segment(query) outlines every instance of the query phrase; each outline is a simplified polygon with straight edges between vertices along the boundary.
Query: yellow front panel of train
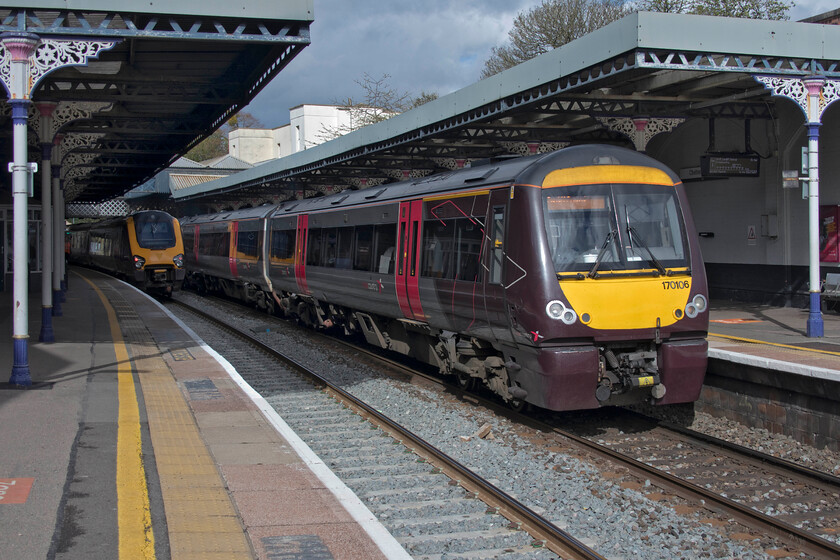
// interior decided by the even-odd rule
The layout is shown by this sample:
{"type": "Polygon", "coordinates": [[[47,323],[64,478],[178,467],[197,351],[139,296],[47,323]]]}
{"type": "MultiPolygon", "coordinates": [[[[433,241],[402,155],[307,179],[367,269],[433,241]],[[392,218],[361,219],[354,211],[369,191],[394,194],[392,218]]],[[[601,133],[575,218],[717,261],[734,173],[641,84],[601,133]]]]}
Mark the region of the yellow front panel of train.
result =
{"type": "Polygon", "coordinates": [[[594,279],[560,281],[560,285],[570,305],[577,313],[582,322],[592,328],[601,330],[653,328],[657,326],[657,318],[661,327],[674,324],[681,318],[691,294],[691,277],[682,275],[670,277],[614,277],[604,276],[594,279]]]}

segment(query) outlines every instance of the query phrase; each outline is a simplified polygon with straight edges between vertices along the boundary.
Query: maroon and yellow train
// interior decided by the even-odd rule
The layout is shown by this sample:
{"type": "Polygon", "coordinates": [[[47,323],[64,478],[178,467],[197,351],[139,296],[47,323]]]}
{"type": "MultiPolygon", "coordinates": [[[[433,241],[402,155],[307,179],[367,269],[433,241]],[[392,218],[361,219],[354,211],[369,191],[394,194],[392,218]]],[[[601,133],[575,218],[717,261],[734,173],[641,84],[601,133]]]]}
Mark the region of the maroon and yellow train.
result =
{"type": "Polygon", "coordinates": [[[312,199],[289,201],[273,206],[182,219],[189,282],[292,315],[309,324],[361,333],[369,343],[415,357],[457,377],[464,386],[481,382],[515,407],[526,402],[555,411],[647,402],[658,405],[693,402],[699,397],[707,362],[707,284],[695,230],[681,182],[666,166],[642,154],[612,146],[586,145],[541,155],[482,165],[395,184],[312,199]]]}
{"type": "Polygon", "coordinates": [[[125,217],[112,218],[92,223],[75,224],[68,228],[70,262],[100,269],[123,278],[144,290],[167,295],[180,289],[185,275],[184,262],[184,251],[179,222],[172,216],[164,211],[151,210],[137,212],[125,217]]]}

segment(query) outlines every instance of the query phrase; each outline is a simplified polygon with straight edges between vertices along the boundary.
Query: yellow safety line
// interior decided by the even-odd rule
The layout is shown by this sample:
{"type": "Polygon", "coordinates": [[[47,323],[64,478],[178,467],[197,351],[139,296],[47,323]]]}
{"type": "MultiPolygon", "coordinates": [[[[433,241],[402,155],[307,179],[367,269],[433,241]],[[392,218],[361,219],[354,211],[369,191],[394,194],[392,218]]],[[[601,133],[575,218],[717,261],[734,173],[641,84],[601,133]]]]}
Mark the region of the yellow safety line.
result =
{"type": "Polygon", "coordinates": [[[91,280],[81,277],[95,290],[103,304],[107,313],[118,366],[118,393],[119,403],[118,422],[116,482],[117,494],[119,557],[129,559],[141,558],[150,560],[155,558],[154,537],[151,521],[150,505],[143,462],[143,457],[139,410],[130,360],[128,353],[114,309],[104,294],[91,280]]]}
{"type": "Polygon", "coordinates": [[[835,352],[796,346],[769,342],[758,340],[739,337],[712,333],[707,333],[711,336],[737,341],[750,343],[767,345],[806,352],[825,354],[836,356],[840,356],[840,352],[835,352]]]}

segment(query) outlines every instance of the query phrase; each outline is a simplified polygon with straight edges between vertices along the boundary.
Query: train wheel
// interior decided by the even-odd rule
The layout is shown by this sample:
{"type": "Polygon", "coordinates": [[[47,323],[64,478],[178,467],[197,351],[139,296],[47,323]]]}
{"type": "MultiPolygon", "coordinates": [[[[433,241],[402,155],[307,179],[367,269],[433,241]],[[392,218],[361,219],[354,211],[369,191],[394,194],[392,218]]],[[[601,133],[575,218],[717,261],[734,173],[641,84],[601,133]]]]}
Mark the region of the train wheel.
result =
{"type": "Polygon", "coordinates": [[[528,403],[525,400],[516,398],[512,398],[507,404],[512,409],[517,412],[521,413],[526,411],[528,407],[528,403]]]}
{"type": "Polygon", "coordinates": [[[470,392],[475,390],[476,384],[476,378],[464,372],[458,371],[455,374],[458,385],[462,390],[470,392]]]}

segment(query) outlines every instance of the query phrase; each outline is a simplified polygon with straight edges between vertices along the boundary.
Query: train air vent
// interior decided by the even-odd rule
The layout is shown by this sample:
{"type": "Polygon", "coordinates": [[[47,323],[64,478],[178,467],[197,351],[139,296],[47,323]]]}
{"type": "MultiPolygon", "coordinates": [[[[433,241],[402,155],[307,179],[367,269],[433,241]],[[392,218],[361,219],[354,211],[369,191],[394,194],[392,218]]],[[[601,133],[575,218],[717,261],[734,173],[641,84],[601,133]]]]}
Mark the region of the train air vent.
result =
{"type": "Polygon", "coordinates": [[[284,209],[286,212],[290,211],[298,206],[298,204],[297,203],[289,206],[284,209]]]}
{"type": "Polygon", "coordinates": [[[333,201],[332,200],[331,205],[335,205],[339,204],[348,198],[349,195],[344,195],[333,201]]]}
{"type": "Polygon", "coordinates": [[[386,191],[386,189],[385,188],[381,188],[369,194],[365,195],[365,199],[372,199],[376,198],[386,191]]]}
{"type": "Polygon", "coordinates": [[[498,170],[498,167],[488,168],[482,168],[474,173],[468,175],[464,177],[463,182],[465,183],[476,182],[484,180],[488,178],[498,170]]]}

